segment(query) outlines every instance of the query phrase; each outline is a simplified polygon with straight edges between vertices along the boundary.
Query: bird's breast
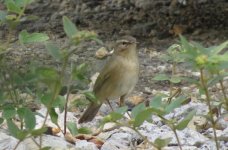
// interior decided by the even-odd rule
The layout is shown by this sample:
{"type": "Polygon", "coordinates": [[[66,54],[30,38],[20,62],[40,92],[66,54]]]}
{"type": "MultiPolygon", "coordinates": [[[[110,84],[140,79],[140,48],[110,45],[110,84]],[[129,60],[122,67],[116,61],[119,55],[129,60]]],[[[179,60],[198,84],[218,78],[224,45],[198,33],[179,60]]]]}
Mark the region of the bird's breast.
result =
{"type": "Polygon", "coordinates": [[[130,61],[130,60],[125,59],[120,61],[122,61],[122,62],[118,68],[119,68],[119,73],[114,75],[114,79],[115,78],[117,79],[112,81],[114,81],[113,86],[113,95],[112,93],[111,97],[115,98],[120,96],[129,94],[132,91],[136,84],[138,80],[139,68],[138,62],[134,61],[130,61]]]}
{"type": "Polygon", "coordinates": [[[115,67],[110,71],[107,79],[103,82],[101,87],[98,89],[97,89],[95,93],[98,98],[99,99],[104,100],[108,98],[109,99],[114,99],[118,98],[123,95],[128,95],[133,89],[138,81],[139,67],[138,59],[127,59],[122,57],[118,57],[114,59],[115,63],[115,67]]]}

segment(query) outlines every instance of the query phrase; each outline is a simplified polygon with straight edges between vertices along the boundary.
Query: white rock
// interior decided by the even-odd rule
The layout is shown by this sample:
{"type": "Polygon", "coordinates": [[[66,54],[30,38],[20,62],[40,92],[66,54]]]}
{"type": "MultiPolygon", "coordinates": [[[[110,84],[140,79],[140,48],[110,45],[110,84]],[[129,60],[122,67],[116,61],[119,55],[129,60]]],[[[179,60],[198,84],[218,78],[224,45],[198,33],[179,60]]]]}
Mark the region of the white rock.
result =
{"type": "Polygon", "coordinates": [[[98,150],[98,149],[95,144],[91,142],[87,142],[86,140],[80,140],[76,142],[75,145],[76,150],[98,150]]]}
{"type": "Polygon", "coordinates": [[[110,135],[110,136],[106,141],[102,147],[101,150],[131,150],[135,142],[136,141],[141,140],[141,138],[136,132],[129,128],[125,127],[121,127],[120,129],[116,129],[114,133],[110,135]]]}
{"type": "MultiPolygon", "coordinates": [[[[18,142],[18,141],[17,139],[13,137],[8,135],[9,134],[4,133],[1,129],[0,134],[0,145],[1,149],[6,150],[13,150],[18,142]]],[[[18,150],[29,150],[27,146],[25,144],[21,143],[20,143],[17,149],[18,150]]]]}
{"type": "MultiPolygon", "coordinates": [[[[195,146],[182,146],[182,150],[197,150],[199,149],[195,146]]],[[[163,150],[179,150],[180,149],[179,146],[172,146],[168,147],[164,147],[163,150]]]]}
{"type": "MultiPolygon", "coordinates": [[[[169,138],[171,137],[172,139],[170,143],[173,144],[177,144],[177,141],[173,132],[169,127],[165,125],[161,127],[151,124],[147,122],[144,122],[139,131],[145,136],[152,142],[156,139],[159,138],[166,139],[164,138],[169,138]]],[[[209,139],[205,137],[201,134],[193,130],[187,128],[181,131],[177,131],[177,133],[181,143],[182,144],[186,146],[194,146],[201,145],[208,141],[209,139]]]]}
{"type": "Polygon", "coordinates": [[[131,148],[125,145],[124,145],[121,143],[115,140],[110,140],[106,142],[105,142],[101,148],[101,150],[131,150],[131,148]]]}
{"type": "MultiPolygon", "coordinates": [[[[62,150],[67,149],[76,150],[76,148],[74,148],[74,145],[67,142],[64,138],[60,137],[47,135],[43,135],[42,138],[42,147],[50,146],[51,147],[54,149],[60,149],[62,150]]],[[[0,130],[0,149],[9,150],[13,150],[18,142],[19,141],[15,138],[9,135],[2,130],[0,130]]],[[[23,141],[18,145],[17,150],[39,150],[38,146],[35,144],[31,138],[28,138],[23,141]]],[[[39,144],[40,137],[39,139],[39,137],[35,139],[39,144]]]]}

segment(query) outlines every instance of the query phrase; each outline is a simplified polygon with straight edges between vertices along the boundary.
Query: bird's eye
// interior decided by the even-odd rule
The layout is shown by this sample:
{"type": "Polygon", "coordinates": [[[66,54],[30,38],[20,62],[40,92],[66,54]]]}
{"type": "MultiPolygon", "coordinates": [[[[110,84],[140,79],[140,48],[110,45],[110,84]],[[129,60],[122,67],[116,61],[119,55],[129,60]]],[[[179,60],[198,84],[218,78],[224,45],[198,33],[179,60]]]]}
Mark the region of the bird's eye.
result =
{"type": "Polygon", "coordinates": [[[122,42],[122,45],[127,45],[127,42],[122,42]]]}

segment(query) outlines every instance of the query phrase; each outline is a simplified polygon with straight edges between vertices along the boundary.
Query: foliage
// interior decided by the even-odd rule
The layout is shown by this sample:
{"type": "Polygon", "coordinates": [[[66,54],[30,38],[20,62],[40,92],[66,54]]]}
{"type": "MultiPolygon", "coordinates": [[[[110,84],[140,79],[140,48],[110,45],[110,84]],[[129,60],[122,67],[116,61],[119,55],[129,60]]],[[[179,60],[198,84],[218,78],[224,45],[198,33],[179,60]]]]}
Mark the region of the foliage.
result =
{"type": "MultiPolygon", "coordinates": [[[[189,42],[182,36],[180,36],[181,45],[174,44],[170,47],[166,55],[162,56],[162,59],[172,63],[172,72],[171,76],[165,74],[161,74],[154,77],[154,81],[161,81],[168,80],[171,88],[175,84],[180,83],[183,79],[196,85],[201,92],[200,94],[205,94],[206,98],[205,100],[209,108],[209,112],[206,118],[209,118],[213,126],[216,145],[218,150],[219,148],[217,136],[215,130],[215,126],[216,122],[214,119],[215,117],[213,113],[212,108],[217,106],[212,106],[214,100],[212,100],[208,89],[217,83],[220,83],[223,93],[224,99],[220,101],[219,106],[223,106],[228,111],[228,103],[225,91],[223,84],[223,78],[227,76],[226,70],[228,66],[228,52],[221,53],[222,50],[228,47],[228,41],[216,46],[205,48],[200,44],[195,42],[189,42]],[[193,80],[186,77],[176,76],[176,66],[181,63],[184,64],[191,69],[200,73],[200,81],[193,80]]],[[[150,102],[149,106],[147,107],[142,103],[134,107],[131,112],[130,118],[128,122],[123,124],[120,119],[124,118],[124,113],[113,112],[104,118],[103,123],[110,122],[114,122],[122,126],[126,126],[134,130],[142,136],[144,140],[145,140],[157,148],[160,149],[165,146],[169,143],[171,139],[156,139],[153,143],[148,141],[144,136],[139,133],[138,128],[145,121],[151,122],[152,116],[153,115],[160,117],[162,121],[172,129],[178,142],[180,149],[182,149],[179,138],[177,134],[177,130],[182,130],[186,128],[188,124],[196,113],[196,110],[192,110],[191,112],[187,112],[187,114],[183,119],[179,121],[175,119],[168,120],[164,116],[172,112],[174,109],[179,107],[184,104],[188,103],[188,99],[186,96],[180,95],[179,91],[173,93],[170,89],[170,95],[160,95],[153,98],[150,102]],[[168,98],[168,103],[163,100],[168,98]]]]}
{"type": "MultiPolygon", "coordinates": [[[[11,38],[15,38],[11,34],[22,21],[31,18],[24,13],[27,6],[32,3],[32,0],[5,0],[5,4],[7,9],[6,11],[0,11],[0,25],[4,25],[8,31],[7,41],[0,41],[2,43],[0,47],[0,66],[2,66],[2,70],[0,72],[0,82],[3,83],[0,92],[0,110],[2,113],[2,117],[0,117],[0,123],[7,122],[8,129],[10,133],[21,141],[28,137],[35,136],[42,136],[43,133],[47,131],[46,122],[49,115],[52,122],[55,124],[61,129],[58,123],[58,114],[55,108],[59,108],[60,112],[64,111],[66,117],[69,96],[69,95],[73,86],[74,81],[87,82],[86,72],[87,64],[73,65],[69,65],[69,59],[72,53],[74,53],[80,43],[86,40],[95,40],[100,42],[94,32],[78,30],[71,20],[65,16],[63,18],[63,29],[68,37],[69,41],[64,48],[57,47],[54,42],[49,41],[48,35],[36,32],[32,33],[28,33],[26,30],[22,30],[18,35],[18,42],[25,47],[29,44],[38,43],[44,44],[49,54],[57,61],[61,64],[60,70],[54,67],[40,66],[35,66],[33,65],[28,67],[26,74],[22,74],[19,72],[7,71],[11,69],[4,65],[4,57],[13,49],[9,49],[11,45],[11,38]],[[44,117],[43,127],[35,128],[36,122],[36,117],[37,113],[33,112],[27,104],[26,99],[22,96],[23,94],[35,99],[46,107],[47,111],[44,117]],[[59,94],[62,88],[66,83],[67,93],[66,92],[67,98],[64,97],[59,94]],[[70,78],[66,77],[67,68],[70,68],[70,78]],[[15,118],[19,120],[20,127],[16,126],[15,118]]],[[[66,134],[66,127],[68,127],[72,134],[85,133],[90,133],[91,131],[86,128],[77,128],[76,124],[69,122],[67,124],[65,116],[63,133],[66,134]]],[[[93,93],[81,92],[88,96],[94,99],[93,93]]],[[[41,142],[39,147],[42,147],[41,142]]],[[[47,149],[45,146],[43,149],[47,149]]]]}
{"type": "MultiPolygon", "coordinates": [[[[16,35],[12,33],[22,21],[37,18],[36,16],[30,16],[25,14],[26,7],[31,4],[34,0],[5,0],[6,11],[0,9],[0,26],[4,26],[8,33],[6,41],[0,41],[0,64],[1,68],[0,75],[0,81],[1,85],[0,94],[0,110],[3,114],[0,118],[0,124],[6,122],[9,131],[13,136],[21,141],[32,136],[40,136],[47,131],[46,122],[49,115],[51,120],[57,127],[61,128],[58,123],[58,114],[56,111],[57,107],[60,111],[65,113],[63,134],[66,134],[66,126],[73,135],[81,133],[92,133],[88,128],[78,128],[77,124],[73,122],[66,122],[67,110],[69,95],[73,87],[75,86],[73,81],[87,82],[89,78],[85,77],[87,64],[73,65],[69,66],[69,59],[73,53],[77,50],[77,46],[82,42],[86,40],[94,40],[101,43],[97,36],[93,31],[79,30],[69,18],[64,15],[62,19],[63,23],[63,29],[68,38],[68,42],[65,47],[58,47],[55,42],[50,41],[47,34],[35,32],[33,33],[23,30],[16,35]],[[31,66],[25,74],[11,71],[4,64],[4,57],[11,51],[10,47],[12,42],[11,39],[16,37],[21,45],[25,47],[29,44],[40,43],[44,44],[49,55],[61,65],[60,69],[44,66],[31,66]],[[29,96],[35,99],[46,107],[47,111],[44,117],[43,125],[39,128],[35,128],[36,122],[36,113],[27,106],[26,99],[22,94],[29,96]],[[66,88],[66,97],[61,96],[60,93],[64,85],[66,88]],[[70,68],[69,75],[70,76],[66,77],[67,68],[70,68]],[[14,120],[19,120],[19,127],[14,120]]],[[[156,81],[169,81],[170,91],[169,95],[159,95],[153,98],[148,106],[142,103],[134,107],[131,112],[130,119],[126,122],[121,122],[128,109],[126,106],[120,108],[106,116],[102,122],[102,126],[108,122],[114,122],[121,126],[126,126],[132,129],[142,136],[144,140],[148,142],[158,149],[165,147],[171,140],[170,138],[164,139],[157,138],[154,142],[151,142],[138,131],[139,128],[145,121],[152,122],[152,114],[160,117],[162,121],[170,127],[173,131],[181,150],[181,145],[176,131],[185,129],[195,114],[196,110],[187,113],[183,120],[178,120],[174,119],[168,120],[165,116],[187,102],[188,98],[180,94],[180,90],[173,91],[174,86],[185,80],[196,85],[202,95],[206,96],[205,100],[209,108],[209,112],[207,116],[213,125],[215,141],[218,150],[219,148],[218,141],[215,129],[216,122],[215,115],[212,110],[213,107],[221,106],[228,111],[228,102],[223,83],[223,79],[227,76],[228,56],[228,52],[222,52],[228,45],[228,41],[216,46],[205,48],[201,44],[194,42],[189,42],[182,36],[180,36],[180,44],[174,44],[167,50],[167,54],[162,57],[163,60],[172,64],[172,71],[171,75],[165,74],[160,74],[153,78],[156,81]],[[200,73],[199,81],[185,77],[179,76],[176,71],[176,67],[182,63],[186,64],[189,68],[200,73]],[[218,102],[219,104],[214,105],[215,100],[211,98],[210,89],[210,88],[219,83],[221,87],[223,96],[218,102]],[[168,98],[168,103],[163,100],[168,98]]],[[[81,91],[89,101],[97,101],[96,97],[91,92],[81,91]]],[[[49,147],[44,147],[41,149],[49,149],[49,147]]],[[[77,90],[80,91],[79,87],[77,90]]]]}
{"type": "MultiPolygon", "coordinates": [[[[11,32],[19,25],[21,21],[26,19],[29,16],[25,16],[24,12],[27,6],[32,3],[32,0],[20,0],[22,1],[14,0],[5,0],[5,4],[8,11],[0,11],[0,25],[6,25],[9,33],[6,42],[1,41],[0,54],[0,63],[1,69],[0,76],[0,80],[2,84],[2,88],[0,90],[0,109],[2,112],[1,124],[6,120],[9,131],[12,135],[20,140],[22,140],[30,136],[37,136],[42,134],[47,130],[44,126],[39,129],[35,129],[36,121],[35,117],[35,113],[28,107],[26,105],[24,98],[20,96],[21,90],[26,88],[33,84],[31,81],[37,79],[33,74],[29,74],[26,76],[22,76],[17,72],[6,71],[11,69],[9,68],[5,68],[4,63],[4,57],[7,53],[11,43],[11,32]],[[17,126],[15,122],[15,118],[18,118],[20,125],[20,127],[17,126]]],[[[25,29],[19,33],[19,40],[21,44],[27,44],[35,42],[43,42],[48,40],[50,38],[46,34],[38,33],[33,33],[29,34],[25,29]]]]}

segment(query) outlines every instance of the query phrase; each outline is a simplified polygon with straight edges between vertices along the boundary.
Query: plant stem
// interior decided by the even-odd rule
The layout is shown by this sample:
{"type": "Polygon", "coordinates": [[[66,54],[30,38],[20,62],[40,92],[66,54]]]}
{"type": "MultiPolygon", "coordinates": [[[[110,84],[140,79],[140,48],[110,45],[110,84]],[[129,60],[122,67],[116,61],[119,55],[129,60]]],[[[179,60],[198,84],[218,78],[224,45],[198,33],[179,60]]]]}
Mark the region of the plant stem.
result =
{"type": "MultiPolygon", "coordinates": [[[[70,92],[71,84],[72,83],[68,83],[67,88],[67,93],[65,105],[64,110],[64,129],[63,133],[65,136],[66,132],[66,128],[67,116],[68,104],[70,92]]],[[[64,82],[62,81],[63,79],[64,73],[67,66],[68,60],[70,56],[69,53],[65,55],[62,69],[61,74],[61,82],[64,82]]],[[[68,82],[71,82],[72,76],[71,74],[70,79],[70,81],[68,82]]]]}
{"type": "Polygon", "coordinates": [[[169,126],[174,133],[177,140],[178,145],[180,149],[181,150],[182,150],[181,144],[178,136],[176,130],[174,126],[174,123],[172,122],[160,115],[158,115],[161,119],[165,121],[168,126],[169,126]]]}
{"type": "Polygon", "coordinates": [[[66,127],[67,117],[68,105],[70,92],[70,88],[71,88],[69,84],[67,87],[67,94],[66,99],[65,106],[64,110],[65,108],[64,115],[64,132],[63,132],[65,136],[66,132],[66,127]]]}
{"type": "Polygon", "coordinates": [[[15,146],[13,150],[16,150],[17,148],[21,142],[20,139],[15,146]]]}
{"type": "MultiPolygon", "coordinates": [[[[170,81],[169,80],[170,84],[169,87],[170,85],[169,89],[169,93],[171,94],[169,94],[168,103],[170,103],[173,97],[172,91],[173,87],[173,83],[170,81]]],[[[172,72],[171,79],[176,73],[176,62],[173,62],[172,67],[172,72]]]]}
{"type": "Polygon", "coordinates": [[[220,80],[219,81],[222,91],[224,98],[224,102],[226,106],[226,110],[228,110],[228,99],[226,95],[225,88],[223,84],[223,82],[224,81],[220,80]]]}
{"type": "Polygon", "coordinates": [[[148,143],[156,148],[160,149],[154,144],[155,143],[148,141],[150,140],[146,139],[148,138],[143,135],[136,129],[135,128],[125,124],[123,124],[119,122],[114,122],[120,126],[123,126],[131,129],[135,131],[138,135],[142,137],[145,142],[148,143]]]}
{"type": "Polygon", "coordinates": [[[41,147],[37,141],[36,143],[36,141],[32,136],[31,138],[32,140],[37,146],[38,147],[41,149],[41,147]]]}
{"type": "Polygon", "coordinates": [[[182,150],[181,144],[178,136],[175,128],[172,128],[173,131],[177,140],[180,150],[182,150]]]}
{"type": "MultiPolygon", "coordinates": [[[[49,112],[52,104],[58,95],[59,93],[59,87],[58,89],[59,85],[58,87],[59,82],[57,80],[56,83],[52,98],[50,102],[47,107],[47,111],[45,117],[45,119],[42,126],[43,128],[45,124],[46,123],[49,112]]],[[[64,72],[66,68],[68,57],[64,59],[64,61],[62,69],[60,73],[60,77],[59,75],[60,79],[60,83],[62,83],[63,78],[64,74],[64,72]]]]}
{"type": "Polygon", "coordinates": [[[216,149],[219,150],[219,145],[217,136],[215,128],[216,123],[213,117],[212,108],[211,103],[210,105],[211,100],[207,86],[207,84],[205,82],[203,68],[200,68],[200,77],[201,85],[205,93],[206,97],[206,101],[209,109],[209,113],[212,125],[214,136],[216,145],[216,149]]]}

